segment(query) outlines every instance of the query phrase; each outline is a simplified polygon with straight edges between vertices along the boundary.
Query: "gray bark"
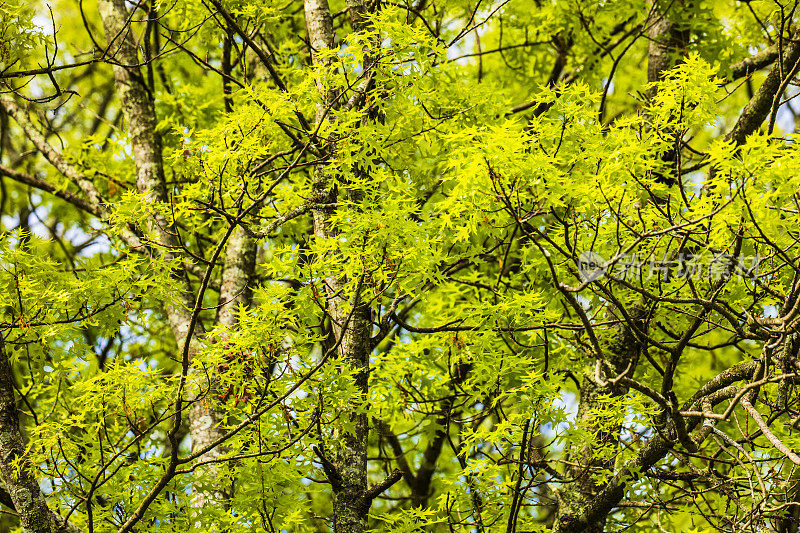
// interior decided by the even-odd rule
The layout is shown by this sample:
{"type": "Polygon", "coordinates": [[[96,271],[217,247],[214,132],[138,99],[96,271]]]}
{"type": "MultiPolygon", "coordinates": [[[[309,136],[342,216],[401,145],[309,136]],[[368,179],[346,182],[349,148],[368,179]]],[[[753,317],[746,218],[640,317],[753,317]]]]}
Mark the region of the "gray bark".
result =
{"type": "Polygon", "coordinates": [[[230,328],[235,327],[237,320],[237,310],[249,308],[252,301],[252,288],[251,283],[254,275],[256,256],[256,242],[241,226],[234,229],[227,245],[220,295],[220,306],[217,320],[220,325],[230,328]]]}
{"type": "Polygon", "coordinates": [[[658,0],[652,3],[652,24],[650,28],[650,42],[648,52],[648,83],[659,81],[667,70],[673,66],[684,54],[690,37],[688,30],[679,26],[674,20],[674,12],[685,5],[685,0],[677,0],[668,3],[671,12],[661,11],[658,0]]]}
{"type": "MultiPolygon", "coordinates": [[[[687,49],[690,36],[688,29],[682,27],[674,21],[677,9],[683,8],[684,0],[670,2],[670,11],[661,11],[659,1],[653,1],[651,13],[653,21],[650,31],[650,42],[648,52],[648,83],[652,84],[662,79],[667,71],[676,64],[680,62],[687,49]]],[[[680,141],[679,134],[671,130],[663,133],[675,138],[673,146],[661,155],[661,160],[669,167],[665,173],[658,172],[655,175],[656,181],[671,185],[678,183],[681,178],[678,160],[680,141]]],[[[657,93],[657,85],[652,85],[648,91],[651,98],[657,93]]]]}
{"type": "Polygon", "coordinates": [[[747,137],[759,128],[768,116],[776,112],[780,97],[789,82],[796,74],[800,65],[800,31],[797,31],[784,45],[783,57],[779,58],[759,88],[745,107],[733,129],[726,136],[726,140],[731,141],[738,145],[744,144],[747,137]]]}
{"type": "Polygon", "coordinates": [[[25,533],[54,533],[60,531],[79,533],[80,529],[70,524],[65,525],[62,518],[50,510],[34,474],[34,469],[25,455],[26,447],[20,428],[19,413],[17,407],[11,367],[2,337],[0,337],[0,475],[13,508],[18,514],[22,528],[25,533]]]}
{"type": "MultiPolygon", "coordinates": [[[[166,203],[168,199],[164,176],[161,138],[156,128],[157,121],[153,99],[139,68],[139,55],[131,29],[127,27],[128,13],[123,0],[100,0],[98,6],[107,38],[110,43],[110,53],[117,61],[114,67],[115,82],[133,151],[133,156],[137,174],[137,188],[148,203],[166,203]]],[[[172,273],[178,292],[176,302],[165,302],[164,306],[170,327],[177,341],[178,349],[182,351],[186,342],[190,343],[189,356],[193,360],[204,330],[199,320],[190,332],[194,300],[184,269],[175,269],[172,273]]],[[[212,402],[196,399],[189,410],[190,432],[193,450],[201,448],[213,442],[222,436],[221,424],[224,415],[212,406],[212,402]]],[[[167,260],[173,259],[181,246],[172,223],[161,214],[153,213],[148,221],[167,260]]],[[[224,498],[224,494],[219,491],[208,492],[199,490],[194,493],[192,507],[197,509],[210,505],[218,505],[224,498]]],[[[203,458],[210,458],[218,454],[218,450],[213,449],[203,458]]],[[[213,394],[214,381],[212,377],[207,394],[213,394]]]]}
{"type": "MultiPolygon", "coordinates": [[[[327,301],[327,311],[335,337],[339,341],[337,356],[354,371],[358,394],[350,401],[350,408],[342,416],[347,417],[353,432],[343,431],[336,435],[337,445],[330,463],[333,470],[333,525],[335,533],[360,533],[366,530],[369,504],[367,481],[367,453],[368,419],[361,409],[367,397],[368,357],[370,350],[370,336],[369,309],[358,301],[358,296],[351,302],[344,290],[349,280],[332,271],[325,278],[327,301]],[[352,312],[348,309],[352,303],[356,304],[352,312]]],[[[327,0],[304,0],[305,14],[314,63],[327,68],[330,60],[319,59],[317,51],[335,46],[331,15],[327,0]]],[[[313,201],[318,204],[334,204],[339,196],[337,184],[332,181],[323,162],[315,167],[313,179],[313,201]]],[[[314,209],[314,233],[317,238],[327,240],[337,239],[337,230],[330,221],[335,211],[334,206],[314,209]]],[[[337,95],[326,86],[325,79],[321,78],[316,81],[321,96],[316,111],[316,123],[324,133],[328,112],[335,104],[337,95]]],[[[355,12],[354,27],[358,24],[363,3],[351,2],[351,13],[355,12]]],[[[330,153],[335,152],[335,141],[331,140],[328,147],[330,153]]]]}
{"type": "Polygon", "coordinates": [[[731,79],[736,80],[748,76],[757,71],[773,63],[778,58],[779,50],[777,45],[773,45],[763,50],[732,65],[731,66],[731,79]]]}
{"type": "MultiPolygon", "coordinates": [[[[256,252],[256,241],[240,226],[235,228],[227,244],[220,293],[220,305],[216,322],[230,330],[236,326],[240,309],[248,309],[252,302],[252,282],[255,270],[256,252]]],[[[213,440],[222,436],[223,432],[218,425],[204,430],[200,426],[196,428],[194,434],[206,437],[203,441],[196,443],[198,447],[210,444],[213,440]]],[[[228,502],[233,496],[235,487],[231,486],[212,491],[213,498],[218,502],[228,502]]],[[[228,452],[224,445],[213,449],[206,454],[205,458],[211,458],[228,452]]],[[[213,472],[228,467],[224,465],[206,465],[207,469],[213,472]]],[[[204,503],[207,499],[205,495],[199,494],[195,500],[196,504],[204,503]]],[[[217,477],[212,473],[211,478],[217,477]]],[[[215,423],[211,418],[210,423],[215,423]]]]}
{"type": "Polygon", "coordinates": [[[606,363],[610,365],[616,375],[606,376],[606,370],[597,371],[597,362],[593,363],[584,373],[579,396],[579,408],[575,424],[597,433],[596,442],[576,443],[568,451],[566,477],[572,481],[558,492],[558,505],[553,529],[553,533],[563,533],[579,531],[590,533],[603,533],[606,519],[605,515],[598,516],[582,529],[574,529],[575,520],[604,488],[598,475],[613,467],[613,459],[604,459],[595,454],[598,447],[619,446],[619,428],[601,430],[594,420],[594,411],[602,408],[601,397],[607,395],[614,397],[622,396],[628,391],[623,387],[610,385],[605,379],[615,378],[625,372],[632,373],[642,346],[627,324],[621,322],[615,329],[609,332],[609,339],[603,346],[606,363]]]}

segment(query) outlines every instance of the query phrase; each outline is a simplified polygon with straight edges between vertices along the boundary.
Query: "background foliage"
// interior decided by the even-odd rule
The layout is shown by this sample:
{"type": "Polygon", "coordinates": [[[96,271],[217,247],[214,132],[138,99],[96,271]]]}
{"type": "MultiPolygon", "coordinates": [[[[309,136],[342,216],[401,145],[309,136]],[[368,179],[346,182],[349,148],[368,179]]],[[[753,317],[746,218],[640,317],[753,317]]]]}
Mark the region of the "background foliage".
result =
{"type": "Polygon", "coordinates": [[[0,471],[5,530],[138,531],[798,531],[798,434],[798,228],[800,165],[794,146],[796,75],[800,62],[796,1],[445,1],[389,2],[205,0],[0,2],[0,305],[3,342],[0,363],[0,471]],[[583,251],[599,253],[606,275],[590,282],[581,272],[583,251]],[[50,514],[36,515],[37,493],[50,514]]]}

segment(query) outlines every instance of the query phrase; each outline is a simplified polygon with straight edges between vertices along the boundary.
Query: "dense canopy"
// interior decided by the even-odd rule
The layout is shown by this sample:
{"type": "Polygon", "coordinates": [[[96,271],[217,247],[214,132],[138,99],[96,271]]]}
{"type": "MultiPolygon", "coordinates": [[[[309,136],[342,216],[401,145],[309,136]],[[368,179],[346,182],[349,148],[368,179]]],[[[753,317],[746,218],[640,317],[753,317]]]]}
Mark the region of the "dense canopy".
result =
{"type": "Polygon", "coordinates": [[[31,532],[405,532],[800,531],[800,227],[800,162],[794,142],[800,47],[799,2],[787,0],[136,0],[0,0],[0,477],[1,529],[31,532]]]}

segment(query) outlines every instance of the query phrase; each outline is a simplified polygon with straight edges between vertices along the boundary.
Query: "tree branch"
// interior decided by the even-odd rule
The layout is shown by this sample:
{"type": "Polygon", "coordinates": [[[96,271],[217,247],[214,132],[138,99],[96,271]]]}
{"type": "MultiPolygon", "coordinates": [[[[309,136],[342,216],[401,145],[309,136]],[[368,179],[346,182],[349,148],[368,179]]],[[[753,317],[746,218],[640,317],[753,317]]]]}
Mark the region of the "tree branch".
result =
{"type": "Polygon", "coordinates": [[[31,186],[39,190],[50,193],[99,218],[102,218],[104,212],[97,206],[93,205],[82,198],[66,190],[58,188],[46,181],[29,174],[17,171],[0,164],[0,174],[20,183],[31,186]]]}
{"type": "Polygon", "coordinates": [[[772,63],[778,58],[779,50],[776,44],[765,49],[730,66],[731,72],[731,80],[733,81],[747,76],[767,66],[772,63]]]}
{"type": "Polygon", "coordinates": [[[403,477],[403,471],[396,469],[388,475],[385,479],[369,488],[362,497],[362,503],[366,509],[368,509],[373,500],[383,492],[393,485],[403,477]]]}
{"type": "Polygon", "coordinates": [[[773,67],[762,84],[745,107],[733,129],[726,135],[725,139],[739,145],[743,144],[748,136],[754,132],[760,126],[770,113],[785,85],[794,75],[800,65],[800,31],[794,34],[785,48],[784,56],[773,67]]]}
{"type": "Polygon", "coordinates": [[[26,112],[21,109],[14,101],[7,97],[0,95],[0,104],[6,111],[20,126],[39,152],[57,169],[80,188],[88,199],[89,203],[98,208],[106,204],[105,200],[91,181],[47,142],[43,134],[31,121],[26,112]]]}

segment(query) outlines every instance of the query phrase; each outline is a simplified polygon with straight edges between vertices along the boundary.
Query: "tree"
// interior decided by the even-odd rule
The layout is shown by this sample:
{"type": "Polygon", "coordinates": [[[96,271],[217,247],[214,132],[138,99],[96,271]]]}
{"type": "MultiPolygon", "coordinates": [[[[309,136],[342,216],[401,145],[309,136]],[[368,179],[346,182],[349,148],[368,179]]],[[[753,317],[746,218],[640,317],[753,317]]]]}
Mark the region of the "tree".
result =
{"type": "Polygon", "coordinates": [[[794,143],[794,103],[800,58],[797,2],[652,0],[596,2],[306,0],[302,3],[241,0],[55,1],[48,4],[0,2],[0,295],[0,472],[3,527],[33,532],[158,531],[555,531],[797,531],[800,526],[800,395],[800,268],[797,262],[800,164],[794,143]]]}

